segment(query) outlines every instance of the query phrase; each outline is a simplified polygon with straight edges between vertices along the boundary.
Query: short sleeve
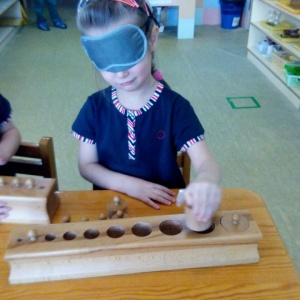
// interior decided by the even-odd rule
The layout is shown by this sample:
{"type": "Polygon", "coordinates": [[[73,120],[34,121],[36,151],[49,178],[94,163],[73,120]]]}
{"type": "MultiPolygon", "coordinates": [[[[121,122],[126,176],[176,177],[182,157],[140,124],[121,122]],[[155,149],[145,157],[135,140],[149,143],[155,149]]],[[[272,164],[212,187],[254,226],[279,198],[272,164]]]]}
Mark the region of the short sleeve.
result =
{"type": "Polygon", "coordinates": [[[0,127],[4,126],[7,122],[11,119],[12,111],[9,101],[0,94],[0,127]]]}
{"type": "Polygon", "coordinates": [[[79,113],[72,126],[72,135],[79,140],[80,140],[87,143],[94,144],[96,139],[95,126],[96,123],[95,120],[96,107],[95,107],[93,99],[89,97],[81,109],[79,113]]]}
{"type": "Polygon", "coordinates": [[[192,106],[187,100],[183,98],[179,98],[177,102],[173,120],[175,131],[174,129],[175,142],[176,146],[179,151],[185,151],[193,144],[204,139],[204,135],[205,131],[192,106]]]}

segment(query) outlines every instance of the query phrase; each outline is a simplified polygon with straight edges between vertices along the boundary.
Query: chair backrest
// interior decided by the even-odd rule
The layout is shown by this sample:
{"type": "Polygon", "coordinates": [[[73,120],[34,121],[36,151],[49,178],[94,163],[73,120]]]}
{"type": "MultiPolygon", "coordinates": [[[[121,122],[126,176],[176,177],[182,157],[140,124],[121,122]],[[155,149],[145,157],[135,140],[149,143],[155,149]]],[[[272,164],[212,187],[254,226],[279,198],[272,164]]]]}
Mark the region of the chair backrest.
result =
{"type": "Polygon", "coordinates": [[[180,169],[183,175],[184,180],[186,185],[187,185],[191,182],[190,181],[191,161],[189,156],[187,152],[178,152],[177,155],[177,162],[180,169]]]}
{"type": "MultiPolygon", "coordinates": [[[[0,175],[7,176],[16,176],[17,174],[39,176],[47,178],[52,178],[57,180],[57,172],[56,168],[54,146],[52,137],[42,137],[39,143],[21,142],[21,143],[16,153],[10,160],[6,165],[0,166],[0,175]]],[[[58,189],[58,182],[57,184],[57,191],[58,189]]]]}

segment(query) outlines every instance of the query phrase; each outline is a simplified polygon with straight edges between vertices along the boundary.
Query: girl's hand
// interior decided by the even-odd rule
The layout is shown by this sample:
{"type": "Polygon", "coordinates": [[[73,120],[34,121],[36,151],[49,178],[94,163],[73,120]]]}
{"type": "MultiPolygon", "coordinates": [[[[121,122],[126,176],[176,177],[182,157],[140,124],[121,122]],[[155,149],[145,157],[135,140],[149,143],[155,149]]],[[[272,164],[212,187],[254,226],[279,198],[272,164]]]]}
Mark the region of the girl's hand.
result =
{"type": "Polygon", "coordinates": [[[8,212],[12,209],[10,207],[6,206],[6,203],[2,201],[0,201],[0,220],[8,217],[9,216],[8,212]]]}
{"type": "Polygon", "coordinates": [[[192,207],[192,211],[195,216],[197,220],[205,222],[211,219],[217,210],[219,206],[221,201],[222,191],[220,186],[214,183],[206,182],[193,182],[189,184],[185,190],[185,195],[184,193],[186,204],[192,207]]]}
{"type": "Polygon", "coordinates": [[[160,209],[160,206],[156,202],[166,205],[170,205],[175,202],[175,193],[171,190],[161,185],[146,181],[141,179],[133,180],[128,186],[127,184],[126,193],[130,196],[136,198],[156,209],[160,209]]]}

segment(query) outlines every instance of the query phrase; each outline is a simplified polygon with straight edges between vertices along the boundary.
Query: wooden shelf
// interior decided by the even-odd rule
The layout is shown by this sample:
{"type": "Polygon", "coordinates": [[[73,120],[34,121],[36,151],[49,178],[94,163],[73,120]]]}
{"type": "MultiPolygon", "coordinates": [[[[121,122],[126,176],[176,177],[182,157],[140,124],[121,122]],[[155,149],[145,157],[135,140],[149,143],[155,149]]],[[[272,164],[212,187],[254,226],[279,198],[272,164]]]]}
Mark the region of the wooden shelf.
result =
{"type": "Polygon", "coordinates": [[[281,21],[285,21],[292,24],[292,28],[300,28],[300,15],[291,13],[290,11],[286,10],[281,6],[277,5],[278,1],[262,0],[253,0],[247,49],[248,47],[248,58],[268,79],[272,81],[277,88],[295,105],[297,109],[300,109],[300,88],[292,88],[287,86],[285,73],[272,63],[271,58],[263,57],[255,47],[255,43],[268,38],[272,40],[286,51],[300,60],[300,39],[292,43],[284,41],[280,36],[280,32],[269,29],[261,23],[265,21],[269,11],[276,11],[281,13],[281,21]]]}

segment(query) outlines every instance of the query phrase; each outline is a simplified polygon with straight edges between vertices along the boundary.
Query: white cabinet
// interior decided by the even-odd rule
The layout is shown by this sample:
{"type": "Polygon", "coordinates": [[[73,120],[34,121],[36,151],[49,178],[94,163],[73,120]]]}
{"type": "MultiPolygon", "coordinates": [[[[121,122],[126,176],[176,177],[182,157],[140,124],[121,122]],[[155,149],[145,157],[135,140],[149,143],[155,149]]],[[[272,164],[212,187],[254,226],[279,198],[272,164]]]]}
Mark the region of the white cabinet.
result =
{"type": "Polygon", "coordinates": [[[248,52],[248,59],[255,64],[258,69],[265,74],[284,95],[300,110],[300,87],[291,88],[286,83],[286,78],[285,73],[272,63],[271,57],[263,57],[255,47],[256,43],[263,40],[267,37],[269,38],[279,45],[290,54],[300,60],[300,39],[295,39],[296,42],[286,42],[286,40],[281,38],[278,32],[263,26],[262,22],[267,20],[268,14],[271,11],[281,12],[281,21],[285,21],[293,25],[293,28],[300,28],[300,14],[294,13],[278,4],[279,1],[273,0],[253,0],[251,12],[251,18],[249,30],[248,45],[247,44],[248,52]]]}
{"type": "Polygon", "coordinates": [[[20,2],[19,0],[0,0],[0,24],[1,22],[0,31],[0,51],[7,43],[20,28],[20,26],[9,26],[9,22],[13,21],[14,20],[22,20],[22,16],[20,2]]]}

